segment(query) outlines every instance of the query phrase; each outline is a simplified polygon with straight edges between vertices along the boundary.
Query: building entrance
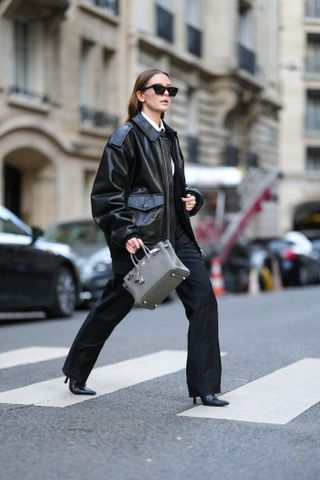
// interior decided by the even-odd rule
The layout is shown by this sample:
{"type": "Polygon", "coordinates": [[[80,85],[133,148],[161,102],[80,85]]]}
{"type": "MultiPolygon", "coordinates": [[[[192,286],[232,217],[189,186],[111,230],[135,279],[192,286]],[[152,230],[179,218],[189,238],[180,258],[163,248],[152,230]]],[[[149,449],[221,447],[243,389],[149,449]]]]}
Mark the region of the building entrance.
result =
{"type": "Polygon", "coordinates": [[[19,217],[21,216],[21,193],[22,177],[22,173],[19,169],[9,165],[5,164],[4,167],[4,205],[15,214],[19,217]]]}

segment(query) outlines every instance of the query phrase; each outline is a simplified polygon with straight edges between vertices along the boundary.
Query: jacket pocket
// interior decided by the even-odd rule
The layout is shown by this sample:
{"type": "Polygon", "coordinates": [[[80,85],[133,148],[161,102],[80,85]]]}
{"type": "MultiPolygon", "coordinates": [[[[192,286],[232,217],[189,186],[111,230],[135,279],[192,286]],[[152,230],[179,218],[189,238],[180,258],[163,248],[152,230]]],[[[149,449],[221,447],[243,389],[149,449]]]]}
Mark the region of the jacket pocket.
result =
{"type": "Polygon", "coordinates": [[[164,194],[133,194],[128,197],[127,202],[128,207],[131,209],[133,222],[139,229],[140,234],[145,241],[155,241],[159,237],[160,239],[163,222],[163,216],[164,194]]]}

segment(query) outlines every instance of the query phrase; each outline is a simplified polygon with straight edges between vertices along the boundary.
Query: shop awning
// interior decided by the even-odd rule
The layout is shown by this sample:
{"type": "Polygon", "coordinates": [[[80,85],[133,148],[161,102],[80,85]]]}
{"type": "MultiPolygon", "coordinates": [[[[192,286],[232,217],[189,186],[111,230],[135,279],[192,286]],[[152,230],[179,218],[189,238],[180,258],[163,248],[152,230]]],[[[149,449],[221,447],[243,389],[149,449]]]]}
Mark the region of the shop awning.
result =
{"type": "Polygon", "coordinates": [[[242,172],[238,168],[234,167],[214,167],[198,165],[185,165],[185,171],[186,181],[188,185],[194,186],[199,188],[208,190],[217,188],[222,187],[234,187],[240,184],[243,176],[242,172]]]}

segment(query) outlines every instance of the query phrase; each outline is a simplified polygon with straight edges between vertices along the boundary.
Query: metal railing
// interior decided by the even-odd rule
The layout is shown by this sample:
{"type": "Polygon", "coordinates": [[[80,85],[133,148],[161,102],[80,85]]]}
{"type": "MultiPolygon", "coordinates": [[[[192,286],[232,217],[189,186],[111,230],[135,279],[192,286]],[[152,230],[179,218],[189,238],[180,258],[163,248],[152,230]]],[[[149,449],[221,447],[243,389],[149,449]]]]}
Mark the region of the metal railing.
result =
{"type": "Polygon", "coordinates": [[[256,69],[256,56],[254,52],[243,45],[242,44],[238,44],[238,49],[239,67],[253,75],[255,75],[256,69]]]}
{"type": "Polygon", "coordinates": [[[100,128],[105,128],[107,127],[115,129],[119,126],[119,117],[111,114],[107,112],[90,108],[85,106],[80,106],[80,120],[82,124],[84,124],[100,128]]]}
{"type": "Polygon", "coordinates": [[[119,1],[117,0],[87,0],[87,2],[93,4],[93,5],[106,10],[110,13],[114,15],[118,15],[119,11],[119,1]]]}
{"type": "Polygon", "coordinates": [[[202,55],[202,32],[198,29],[190,25],[187,25],[187,48],[189,52],[199,57],[203,56],[202,55]]]}
{"type": "Polygon", "coordinates": [[[48,103],[49,102],[49,98],[48,96],[29,89],[28,88],[15,85],[12,85],[9,89],[9,94],[18,96],[31,100],[36,100],[44,103],[48,103]]]}
{"type": "Polygon", "coordinates": [[[173,28],[174,18],[172,13],[160,6],[156,4],[156,30],[157,36],[163,38],[173,44],[174,37],[173,39],[173,28]]]}

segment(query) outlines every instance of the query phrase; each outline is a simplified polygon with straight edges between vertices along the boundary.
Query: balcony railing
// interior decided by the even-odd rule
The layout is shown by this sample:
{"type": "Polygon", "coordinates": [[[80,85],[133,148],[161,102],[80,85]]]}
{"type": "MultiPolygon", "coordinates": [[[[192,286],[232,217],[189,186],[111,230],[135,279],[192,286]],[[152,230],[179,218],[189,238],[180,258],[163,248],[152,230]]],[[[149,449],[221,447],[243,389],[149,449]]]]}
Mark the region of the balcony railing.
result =
{"type": "Polygon", "coordinates": [[[89,107],[81,106],[80,109],[80,118],[81,124],[101,128],[109,128],[116,129],[119,125],[119,117],[111,114],[107,112],[99,110],[95,110],[89,107]]]}
{"type": "Polygon", "coordinates": [[[198,163],[199,161],[199,141],[197,137],[193,136],[188,136],[187,138],[188,158],[189,162],[192,163],[198,163]]]}
{"type": "Polygon", "coordinates": [[[190,25],[187,25],[187,47],[189,52],[199,57],[203,56],[202,55],[202,32],[196,28],[190,25]]]}
{"type": "Polygon", "coordinates": [[[305,3],[305,15],[306,17],[315,18],[319,18],[320,20],[320,0],[306,0],[305,3]]]}
{"type": "Polygon", "coordinates": [[[173,36],[173,28],[174,18],[172,13],[158,5],[156,5],[156,30],[157,36],[163,38],[172,44],[174,39],[173,36]]]}
{"type": "Polygon", "coordinates": [[[238,45],[239,67],[242,69],[248,72],[253,75],[255,75],[256,69],[256,56],[254,52],[241,44],[238,45]]]}
{"type": "Polygon", "coordinates": [[[9,88],[9,94],[17,96],[23,98],[27,100],[40,102],[44,103],[48,103],[49,102],[49,98],[48,96],[31,90],[25,87],[21,87],[16,85],[14,85],[9,88]]]}
{"type": "Polygon", "coordinates": [[[117,0],[87,0],[87,2],[93,5],[106,10],[108,12],[114,15],[118,15],[119,11],[119,1],[117,0]]]}

